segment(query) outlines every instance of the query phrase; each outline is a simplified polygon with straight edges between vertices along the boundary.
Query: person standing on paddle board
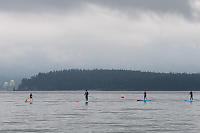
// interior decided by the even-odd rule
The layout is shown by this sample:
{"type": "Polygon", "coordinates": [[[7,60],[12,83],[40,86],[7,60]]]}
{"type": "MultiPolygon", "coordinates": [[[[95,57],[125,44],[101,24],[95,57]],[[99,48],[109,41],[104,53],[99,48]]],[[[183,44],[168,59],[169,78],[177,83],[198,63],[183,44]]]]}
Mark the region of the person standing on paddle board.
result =
{"type": "Polygon", "coordinates": [[[84,96],[85,94],[86,101],[88,101],[88,94],[89,96],[88,90],[85,90],[84,96]]]}
{"type": "Polygon", "coordinates": [[[29,98],[30,96],[30,100],[32,100],[32,94],[31,92],[29,98]]]}
{"type": "Polygon", "coordinates": [[[193,92],[191,90],[189,94],[190,94],[190,100],[193,100],[193,92]]]}
{"type": "Polygon", "coordinates": [[[147,98],[146,89],[144,92],[144,100],[148,99],[147,98]]]}

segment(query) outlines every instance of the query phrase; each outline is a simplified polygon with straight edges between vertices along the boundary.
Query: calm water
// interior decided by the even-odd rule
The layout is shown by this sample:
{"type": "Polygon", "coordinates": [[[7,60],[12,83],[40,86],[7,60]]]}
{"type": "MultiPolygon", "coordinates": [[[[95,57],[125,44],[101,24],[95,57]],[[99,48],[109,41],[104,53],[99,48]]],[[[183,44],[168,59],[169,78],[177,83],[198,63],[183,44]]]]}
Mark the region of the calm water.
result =
{"type": "MultiPolygon", "coordinates": [[[[33,92],[34,104],[24,103],[25,97],[30,94],[27,92],[0,92],[0,133],[13,133],[34,132],[38,133],[53,132],[62,133],[66,132],[79,133],[79,132],[86,133],[115,133],[119,132],[136,133],[196,133],[200,131],[200,102],[184,102],[184,99],[189,98],[188,92],[147,92],[147,97],[153,100],[150,102],[137,102],[136,99],[142,97],[143,92],[135,92],[131,91],[127,92],[108,92],[90,91],[90,95],[89,99],[96,102],[90,102],[86,105],[85,102],[74,102],[80,100],[84,100],[83,92],[79,91],[73,92],[73,91],[67,92],[33,92]],[[125,94],[125,100],[120,99],[121,94],[125,94]]],[[[194,92],[194,96],[196,99],[200,99],[200,92],[194,92]]]]}

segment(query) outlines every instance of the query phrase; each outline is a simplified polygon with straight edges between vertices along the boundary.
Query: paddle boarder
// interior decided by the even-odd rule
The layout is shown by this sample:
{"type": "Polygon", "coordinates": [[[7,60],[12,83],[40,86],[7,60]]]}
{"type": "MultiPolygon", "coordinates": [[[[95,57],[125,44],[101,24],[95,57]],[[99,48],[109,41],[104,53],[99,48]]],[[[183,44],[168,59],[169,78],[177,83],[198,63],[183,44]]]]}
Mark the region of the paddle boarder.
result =
{"type": "Polygon", "coordinates": [[[190,100],[193,100],[193,92],[191,90],[189,94],[190,94],[190,100]]]}
{"type": "Polygon", "coordinates": [[[144,100],[148,99],[147,98],[146,89],[144,92],[144,100]]]}
{"type": "Polygon", "coordinates": [[[86,101],[88,101],[88,97],[89,93],[88,90],[85,90],[84,96],[85,94],[86,101]]]}
{"type": "Polygon", "coordinates": [[[30,100],[32,100],[32,94],[31,92],[29,98],[30,96],[30,100]]]}

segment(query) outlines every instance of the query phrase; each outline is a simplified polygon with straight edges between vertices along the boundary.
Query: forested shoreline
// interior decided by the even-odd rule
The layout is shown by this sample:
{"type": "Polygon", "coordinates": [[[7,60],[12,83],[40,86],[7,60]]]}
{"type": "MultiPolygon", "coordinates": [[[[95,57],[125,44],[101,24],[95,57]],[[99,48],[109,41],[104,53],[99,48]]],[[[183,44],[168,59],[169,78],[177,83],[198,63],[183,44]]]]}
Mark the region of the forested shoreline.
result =
{"type": "Polygon", "coordinates": [[[111,70],[99,69],[91,70],[69,69],[71,70],[51,71],[47,73],[38,73],[37,75],[27,78],[22,79],[21,83],[18,87],[18,91],[45,91],[68,90],[78,90],[87,89],[91,90],[114,91],[120,90],[125,91],[138,91],[142,90],[155,91],[186,91],[193,90],[195,91],[200,90],[200,74],[198,73],[188,74],[190,73],[164,73],[146,72],[127,70],[111,70]]]}

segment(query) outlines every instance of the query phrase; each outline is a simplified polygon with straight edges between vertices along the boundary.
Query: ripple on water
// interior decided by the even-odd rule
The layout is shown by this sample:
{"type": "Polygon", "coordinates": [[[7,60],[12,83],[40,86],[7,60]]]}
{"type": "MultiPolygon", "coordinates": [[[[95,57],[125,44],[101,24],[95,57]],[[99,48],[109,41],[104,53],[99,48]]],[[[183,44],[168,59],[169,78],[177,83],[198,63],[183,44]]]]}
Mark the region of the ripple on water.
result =
{"type": "Polygon", "coordinates": [[[43,133],[48,132],[54,132],[57,130],[55,129],[33,129],[29,128],[31,129],[3,129],[1,130],[0,128],[0,132],[5,133],[13,133],[11,132],[15,133],[18,132],[22,133],[33,132],[38,133],[39,132],[43,133]]]}
{"type": "MultiPolygon", "coordinates": [[[[44,92],[35,92],[34,95],[39,102],[32,105],[24,103],[25,92],[11,93],[0,93],[0,108],[1,106],[0,115],[0,133],[26,133],[30,132],[39,133],[44,133],[48,132],[57,133],[55,132],[62,133],[66,132],[75,133],[81,132],[86,133],[133,133],[188,133],[192,132],[196,133],[199,132],[199,128],[198,123],[200,123],[199,116],[200,107],[199,103],[187,104],[184,101],[185,93],[175,92],[169,92],[161,93],[151,92],[149,95],[158,99],[162,99],[155,102],[147,103],[139,103],[133,99],[123,100],[119,100],[120,96],[122,92],[102,92],[93,92],[89,94],[99,98],[96,102],[92,102],[86,105],[75,102],[76,99],[81,99],[83,96],[78,92],[44,92]],[[14,97],[19,100],[10,100],[14,97]],[[183,100],[179,99],[183,97],[183,100]]],[[[125,92],[131,94],[126,96],[131,98],[136,97],[142,92],[135,93],[134,92],[125,92]]]]}

